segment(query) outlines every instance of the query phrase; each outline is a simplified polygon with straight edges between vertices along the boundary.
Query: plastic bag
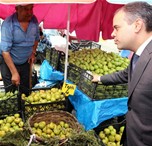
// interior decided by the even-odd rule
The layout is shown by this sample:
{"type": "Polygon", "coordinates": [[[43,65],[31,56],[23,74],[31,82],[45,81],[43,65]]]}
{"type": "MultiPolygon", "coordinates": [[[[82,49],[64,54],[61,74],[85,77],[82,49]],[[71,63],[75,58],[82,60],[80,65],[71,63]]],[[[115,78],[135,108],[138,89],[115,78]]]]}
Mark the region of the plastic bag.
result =
{"type": "Polygon", "coordinates": [[[50,80],[53,81],[62,81],[64,78],[64,74],[58,71],[56,71],[54,70],[51,75],[50,80]]]}
{"type": "Polygon", "coordinates": [[[42,80],[49,81],[54,81],[52,82],[57,81],[61,81],[65,78],[64,77],[63,73],[60,72],[55,70],[54,68],[53,70],[53,68],[49,63],[47,60],[44,60],[40,68],[40,77],[42,80]]]}
{"type": "Polygon", "coordinates": [[[52,74],[53,68],[49,63],[47,60],[44,60],[41,65],[40,68],[40,78],[44,80],[50,80],[51,74],[52,74]]]}
{"type": "Polygon", "coordinates": [[[56,48],[54,49],[61,51],[65,53],[66,51],[66,38],[64,38],[61,36],[50,36],[50,39],[52,43],[52,46],[56,48]]]}
{"type": "Polygon", "coordinates": [[[40,87],[40,89],[48,87],[52,87],[56,85],[57,84],[59,83],[57,82],[49,81],[45,81],[41,80],[40,83],[36,84],[32,89],[39,89],[40,87]]]}

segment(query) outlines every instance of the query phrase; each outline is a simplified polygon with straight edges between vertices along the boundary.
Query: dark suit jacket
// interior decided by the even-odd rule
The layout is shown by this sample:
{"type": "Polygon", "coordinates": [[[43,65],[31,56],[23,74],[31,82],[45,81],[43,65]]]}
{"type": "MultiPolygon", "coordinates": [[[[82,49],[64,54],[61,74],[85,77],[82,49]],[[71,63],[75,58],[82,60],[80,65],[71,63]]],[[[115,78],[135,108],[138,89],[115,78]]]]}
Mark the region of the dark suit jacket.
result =
{"type": "Polygon", "coordinates": [[[115,73],[110,75],[106,75],[101,77],[101,81],[102,83],[107,85],[112,84],[128,83],[128,111],[126,115],[126,126],[127,142],[127,146],[152,146],[152,40],[146,47],[136,63],[136,66],[133,73],[131,78],[131,67],[132,59],[130,64],[126,70],[115,73]]]}

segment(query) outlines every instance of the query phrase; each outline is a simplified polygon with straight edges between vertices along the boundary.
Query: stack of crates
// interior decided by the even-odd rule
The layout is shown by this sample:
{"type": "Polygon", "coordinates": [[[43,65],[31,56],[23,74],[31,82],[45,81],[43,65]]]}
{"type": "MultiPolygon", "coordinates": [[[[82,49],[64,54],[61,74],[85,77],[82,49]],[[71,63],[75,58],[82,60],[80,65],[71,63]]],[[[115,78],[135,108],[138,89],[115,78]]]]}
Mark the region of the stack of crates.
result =
{"type": "Polygon", "coordinates": [[[77,43],[72,43],[71,46],[71,50],[76,51],[80,50],[81,49],[85,49],[83,48],[88,49],[97,49],[95,48],[101,49],[101,45],[97,43],[92,41],[83,40],[77,43]]]}

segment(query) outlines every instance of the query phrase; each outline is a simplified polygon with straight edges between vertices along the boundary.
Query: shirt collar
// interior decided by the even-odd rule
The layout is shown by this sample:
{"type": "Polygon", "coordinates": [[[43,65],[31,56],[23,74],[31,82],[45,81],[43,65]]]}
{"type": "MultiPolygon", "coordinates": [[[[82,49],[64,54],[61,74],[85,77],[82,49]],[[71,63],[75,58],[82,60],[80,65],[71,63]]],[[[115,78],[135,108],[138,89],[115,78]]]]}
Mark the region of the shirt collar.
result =
{"type": "Polygon", "coordinates": [[[152,36],[150,37],[137,49],[136,54],[136,55],[140,56],[144,50],[145,48],[152,39],[152,36]]]}
{"type": "Polygon", "coordinates": [[[19,26],[20,26],[17,18],[17,13],[14,13],[13,18],[13,24],[19,26]]]}

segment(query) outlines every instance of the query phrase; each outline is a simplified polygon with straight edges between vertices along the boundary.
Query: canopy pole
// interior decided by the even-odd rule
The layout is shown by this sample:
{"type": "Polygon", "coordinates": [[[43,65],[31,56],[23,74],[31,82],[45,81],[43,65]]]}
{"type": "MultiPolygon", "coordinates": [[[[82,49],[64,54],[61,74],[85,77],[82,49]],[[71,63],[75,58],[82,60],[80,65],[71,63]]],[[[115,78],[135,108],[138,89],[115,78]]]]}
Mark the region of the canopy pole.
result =
{"type": "Polygon", "coordinates": [[[69,3],[68,8],[68,16],[67,25],[67,29],[66,33],[67,31],[66,37],[67,35],[66,42],[66,46],[65,59],[65,64],[64,77],[64,82],[66,82],[67,78],[67,74],[68,60],[68,48],[69,40],[69,36],[70,22],[70,14],[71,6],[69,3]]]}

